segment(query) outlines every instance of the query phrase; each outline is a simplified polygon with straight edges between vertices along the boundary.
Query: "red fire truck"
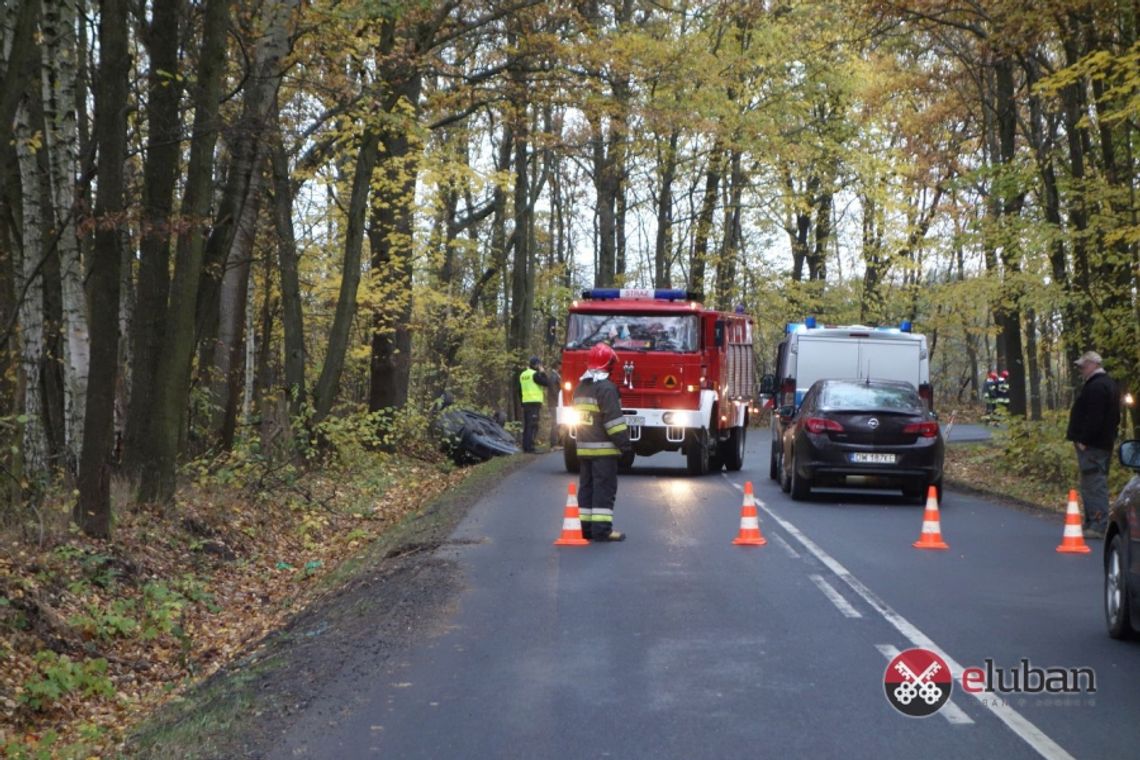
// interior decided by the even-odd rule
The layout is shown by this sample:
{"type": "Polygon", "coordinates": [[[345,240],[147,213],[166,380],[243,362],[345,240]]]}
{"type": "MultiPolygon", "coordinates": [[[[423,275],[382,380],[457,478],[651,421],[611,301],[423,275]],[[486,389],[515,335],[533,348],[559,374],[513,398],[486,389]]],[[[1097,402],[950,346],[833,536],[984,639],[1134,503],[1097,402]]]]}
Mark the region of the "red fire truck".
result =
{"type": "MultiPolygon", "coordinates": [[[[585,370],[588,350],[600,341],[611,344],[620,360],[610,379],[619,387],[635,455],[648,456],[664,451],[680,451],[686,456],[688,473],[699,475],[720,469],[739,470],[743,464],[746,430],[754,392],[753,319],[741,313],[727,313],[704,308],[689,291],[671,289],[595,289],[583,291],[582,299],[573,303],[569,311],[566,339],[562,354],[562,385],[556,416],[562,435],[566,468],[572,473],[578,470],[573,392],[585,370]]],[[[634,460],[632,455],[621,464],[628,468],[634,460]]]]}

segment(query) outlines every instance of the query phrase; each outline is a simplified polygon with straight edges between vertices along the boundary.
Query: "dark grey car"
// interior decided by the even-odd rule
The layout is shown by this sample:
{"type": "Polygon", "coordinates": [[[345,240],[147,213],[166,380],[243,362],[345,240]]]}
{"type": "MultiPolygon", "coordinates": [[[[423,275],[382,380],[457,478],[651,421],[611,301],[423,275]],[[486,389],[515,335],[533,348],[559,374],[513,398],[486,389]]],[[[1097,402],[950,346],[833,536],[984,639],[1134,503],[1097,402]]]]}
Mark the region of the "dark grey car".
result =
{"type": "Polygon", "coordinates": [[[1129,638],[1140,630],[1140,440],[1127,440],[1120,445],[1119,460],[1125,466],[1138,471],[1126,485],[1110,509],[1109,522],[1105,537],[1105,552],[1104,556],[1105,578],[1104,590],[1106,623],[1109,635],[1117,639],[1129,638]]]}
{"type": "Polygon", "coordinates": [[[881,380],[828,380],[819,380],[808,390],[799,409],[782,408],[779,412],[790,420],[784,430],[781,485],[796,501],[806,498],[814,486],[849,486],[857,484],[901,488],[906,497],[923,500],[929,486],[934,486],[941,497],[944,444],[938,421],[910,383],[881,380]]]}

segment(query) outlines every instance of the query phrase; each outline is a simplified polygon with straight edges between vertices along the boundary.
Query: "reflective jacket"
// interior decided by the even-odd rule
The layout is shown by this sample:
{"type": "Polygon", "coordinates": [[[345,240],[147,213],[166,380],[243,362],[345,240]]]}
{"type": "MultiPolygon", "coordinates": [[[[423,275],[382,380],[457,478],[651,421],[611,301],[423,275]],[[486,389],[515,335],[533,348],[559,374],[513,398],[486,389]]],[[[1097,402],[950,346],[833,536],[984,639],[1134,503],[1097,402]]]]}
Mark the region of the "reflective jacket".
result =
{"type": "Polygon", "coordinates": [[[541,404],[544,402],[545,392],[540,386],[544,386],[549,383],[544,373],[539,372],[532,368],[527,368],[519,376],[520,384],[522,403],[536,403],[541,404]]]}
{"type": "Polygon", "coordinates": [[[576,448],[578,457],[618,457],[623,452],[631,449],[628,427],[621,409],[620,395],[617,386],[608,379],[595,380],[588,377],[583,379],[575,390],[573,402],[579,417],[576,433],[576,448]]]}

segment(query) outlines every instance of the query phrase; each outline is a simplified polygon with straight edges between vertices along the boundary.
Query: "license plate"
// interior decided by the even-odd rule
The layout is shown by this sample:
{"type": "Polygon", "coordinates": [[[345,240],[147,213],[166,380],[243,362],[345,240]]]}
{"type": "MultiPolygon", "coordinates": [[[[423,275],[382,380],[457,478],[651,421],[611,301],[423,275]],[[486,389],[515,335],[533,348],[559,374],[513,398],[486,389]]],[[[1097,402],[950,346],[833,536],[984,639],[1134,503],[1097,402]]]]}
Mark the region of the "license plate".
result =
{"type": "Polygon", "coordinates": [[[888,453],[860,452],[851,454],[851,461],[857,463],[888,464],[895,464],[897,455],[888,453]]]}
{"type": "Polygon", "coordinates": [[[645,422],[645,416],[627,416],[625,417],[627,425],[632,426],[644,426],[645,422]]]}

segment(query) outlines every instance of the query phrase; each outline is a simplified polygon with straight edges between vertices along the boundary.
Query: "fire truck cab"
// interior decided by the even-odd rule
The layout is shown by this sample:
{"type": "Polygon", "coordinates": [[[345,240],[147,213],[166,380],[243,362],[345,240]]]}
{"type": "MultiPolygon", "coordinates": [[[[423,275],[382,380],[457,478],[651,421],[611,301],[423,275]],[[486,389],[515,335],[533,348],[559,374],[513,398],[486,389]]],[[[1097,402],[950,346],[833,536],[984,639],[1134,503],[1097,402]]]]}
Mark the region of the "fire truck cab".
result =
{"type": "MultiPolygon", "coordinates": [[[[619,388],[635,456],[650,456],[664,450],[684,453],[689,473],[699,475],[723,467],[733,472],[743,465],[747,423],[754,391],[753,320],[744,314],[719,312],[702,306],[691,292],[671,289],[591,289],[571,305],[562,355],[563,383],[556,412],[564,449],[565,466],[570,473],[578,470],[573,392],[585,371],[589,348],[600,342],[609,342],[619,357],[617,368],[610,378],[619,388]]],[[[631,467],[634,458],[629,456],[621,465],[631,467]]]]}

